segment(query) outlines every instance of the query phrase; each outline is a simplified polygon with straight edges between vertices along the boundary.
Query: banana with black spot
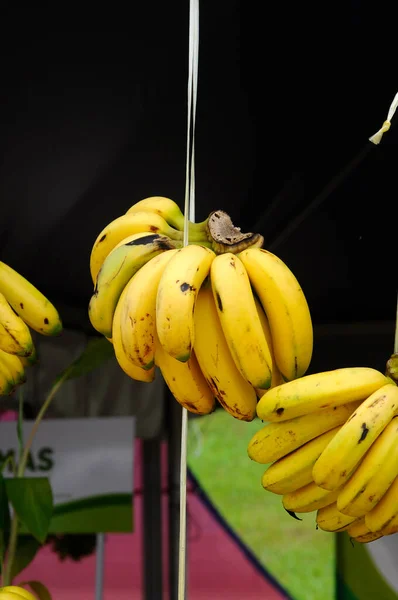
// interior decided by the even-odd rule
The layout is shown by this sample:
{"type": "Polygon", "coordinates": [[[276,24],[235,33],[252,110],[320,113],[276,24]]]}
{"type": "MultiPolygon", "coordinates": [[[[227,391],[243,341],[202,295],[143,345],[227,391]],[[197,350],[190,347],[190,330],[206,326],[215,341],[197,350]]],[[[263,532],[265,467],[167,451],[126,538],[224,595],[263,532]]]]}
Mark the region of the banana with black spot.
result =
{"type": "Polygon", "coordinates": [[[30,356],[34,350],[33,342],[30,330],[24,321],[16,313],[10,305],[3,294],[0,292],[0,348],[8,353],[26,357],[30,356]]]}
{"type": "Polygon", "coordinates": [[[195,335],[194,348],[199,365],[208,384],[218,401],[225,411],[238,420],[251,421],[255,418],[257,399],[256,392],[252,386],[246,381],[237,368],[233,359],[222,329],[209,279],[206,279],[199,292],[196,302],[194,316],[195,335]]]}
{"type": "Polygon", "coordinates": [[[258,312],[247,272],[241,260],[235,255],[229,252],[216,256],[211,266],[210,280],[217,310],[223,332],[235,364],[240,373],[254,388],[267,389],[271,387],[272,371],[272,354],[266,338],[258,312]]]}
{"type": "Polygon", "coordinates": [[[262,484],[265,489],[274,493],[283,495],[294,491],[312,482],[312,470],[315,463],[321,453],[337,432],[341,426],[340,425],[328,431],[309,441],[280,459],[272,463],[264,473],[262,477],[262,484]]]}
{"type": "Polygon", "coordinates": [[[159,282],[156,301],[156,325],[159,342],[167,353],[174,358],[183,362],[189,359],[193,348],[195,335],[194,316],[195,304],[200,288],[210,272],[211,265],[216,255],[212,250],[196,245],[187,245],[179,250],[166,265],[159,282]]]}
{"type": "Polygon", "coordinates": [[[30,328],[43,335],[50,336],[58,336],[62,331],[62,323],[59,314],[51,302],[33,285],[26,279],[16,271],[0,260],[0,291],[4,296],[13,309],[30,328]]]}
{"type": "Polygon", "coordinates": [[[268,464],[281,458],[322,434],[346,422],[358,407],[361,402],[354,402],[345,405],[330,407],[315,412],[278,423],[270,422],[255,433],[248,445],[248,455],[252,460],[261,464],[268,464]]]}
{"type": "MultiPolygon", "coordinates": [[[[98,273],[105,259],[115,247],[119,244],[126,238],[131,236],[136,233],[157,234],[165,236],[176,241],[180,241],[182,246],[183,236],[183,232],[175,229],[168,224],[162,216],[153,212],[145,211],[134,212],[123,215],[110,222],[100,233],[97,237],[93,245],[90,257],[90,270],[93,282],[95,283],[98,273]]],[[[205,232],[190,232],[189,241],[208,243],[205,232]]]]}
{"type": "Polygon", "coordinates": [[[317,485],[331,491],[338,488],[349,479],[350,475],[372,445],[391,420],[398,409],[398,387],[394,384],[389,383],[376,391],[360,404],[356,410],[347,420],[320,455],[313,468],[313,478],[317,485]]]}
{"type": "Polygon", "coordinates": [[[88,310],[91,323],[95,329],[106,337],[111,338],[113,318],[117,303],[124,288],[137,271],[154,257],[167,250],[177,247],[177,243],[166,236],[158,234],[141,233],[131,236],[132,239],[127,238],[113,250],[106,258],[99,271],[93,294],[90,301],[88,310]]]}

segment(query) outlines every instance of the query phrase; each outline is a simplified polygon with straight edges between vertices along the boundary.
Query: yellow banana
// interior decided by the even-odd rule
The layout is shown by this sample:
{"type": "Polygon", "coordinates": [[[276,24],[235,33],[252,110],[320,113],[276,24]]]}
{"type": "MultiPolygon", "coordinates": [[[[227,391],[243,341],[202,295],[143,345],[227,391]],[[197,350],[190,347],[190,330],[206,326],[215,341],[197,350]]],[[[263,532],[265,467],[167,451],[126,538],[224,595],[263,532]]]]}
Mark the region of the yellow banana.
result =
{"type": "Polygon", "coordinates": [[[294,491],[312,482],[312,470],[313,466],[323,450],[334,436],[341,426],[338,426],[322,434],[315,438],[271,464],[262,476],[262,486],[267,490],[280,495],[286,494],[294,491]]]}
{"type": "Polygon", "coordinates": [[[316,462],[313,469],[313,478],[317,485],[331,491],[339,487],[348,480],[353,470],[362,459],[367,451],[391,420],[398,408],[398,387],[394,384],[387,384],[376,391],[365,400],[360,405],[325,448],[316,462]]]}
{"type": "MultiPolygon", "coordinates": [[[[26,600],[27,597],[20,594],[14,593],[7,591],[1,591],[0,589],[0,600],[26,600]]],[[[34,596],[30,596],[35,600],[37,600],[38,599],[34,596]]]]}
{"type": "Polygon", "coordinates": [[[26,382],[26,375],[24,367],[20,359],[17,355],[10,354],[0,349],[0,362],[6,366],[10,373],[15,385],[19,385],[26,382]]]}
{"type": "Polygon", "coordinates": [[[335,502],[322,508],[317,511],[316,520],[317,526],[321,529],[325,531],[331,532],[344,531],[356,520],[355,517],[351,517],[339,512],[337,508],[337,503],[335,502]]]}
{"type": "MultiPolygon", "coordinates": [[[[275,360],[273,347],[272,336],[268,320],[266,315],[260,302],[256,296],[254,296],[254,299],[256,306],[257,311],[261,324],[271,355],[272,370],[271,383],[270,389],[284,383],[282,376],[278,368],[275,360]]],[[[259,397],[262,397],[268,390],[256,388],[257,393],[259,397]]]]}
{"type": "Polygon", "coordinates": [[[33,351],[33,342],[29,328],[26,324],[15,312],[6,299],[4,295],[0,292],[0,348],[6,352],[23,356],[29,356],[33,351]]]}
{"type": "Polygon", "coordinates": [[[347,530],[347,533],[350,537],[354,538],[362,535],[369,532],[370,531],[367,527],[365,523],[365,519],[366,518],[362,517],[357,519],[351,524],[347,530]]]}
{"type": "Polygon", "coordinates": [[[361,543],[367,543],[379,539],[384,536],[382,532],[374,532],[370,531],[365,522],[365,518],[362,517],[353,522],[346,530],[348,535],[354,540],[361,543]]]}
{"type": "Polygon", "coordinates": [[[267,464],[280,459],[309,441],[334,428],[344,423],[361,403],[357,402],[349,404],[333,407],[331,407],[286,421],[275,423],[268,423],[253,436],[248,446],[248,454],[250,458],[256,462],[263,464],[267,464]]]}
{"type": "Polygon", "coordinates": [[[15,382],[9,369],[6,364],[7,363],[2,362],[0,357],[0,396],[4,396],[9,395],[13,392],[16,386],[15,382]]]}
{"type": "Polygon", "coordinates": [[[250,280],[265,310],[270,326],[276,363],[285,380],[293,380],[304,375],[308,368],[311,360],[313,347],[313,332],[311,316],[305,296],[296,278],[284,262],[272,253],[260,248],[248,248],[240,253],[239,257],[242,261],[247,271],[250,280]]]}
{"type": "Polygon", "coordinates": [[[365,515],[365,522],[367,527],[373,532],[383,531],[388,531],[389,528],[392,534],[392,525],[397,525],[398,521],[398,476],[393,482],[376,506],[365,515]]]}
{"type": "Polygon", "coordinates": [[[393,518],[389,522],[382,530],[380,533],[384,536],[391,535],[397,533],[398,533],[398,511],[393,518]]]}
{"type": "Polygon", "coordinates": [[[367,543],[378,540],[379,539],[385,536],[382,532],[369,532],[360,536],[354,537],[352,537],[352,540],[361,543],[367,543]]]}
{"type": "Polygon", "coordinates": [[[271,355],[272,368],[271,385],[269,389],[255,388],[258,398],[260,398],[266,394],[270,389],[285,383],[276,363],[273,347],[272,335],[267,317],[261,304],[256,295],[254,295],[254,298],[257,310],[265,337],[266,337],[267,342],[271,355]]]}
{"type": "Polygon", "coordinates": [[[62,331],[62,324],[58,312],[48,299],[35,287],[21,275],[3,262],[0,261],[0,291],[14,310],[30,328],[39,333],[49,336],[54,336],[59,335],[62,331]]]}
{"type": "Polygon", "coordinates": [[[324,408],[366,399],[369,395],[388,383],[387,378],[380,372],[374,369],[365,367],[356,367],[354,368],[344,368],[308,375],[296,380],[285,383],[270,390],[260,400],[257,407],[257,414],[260,419],[266,421],[282,421],[313,412],[324,408]]]}
{"type": "Polygon", "coordinates": [[[132,379],[143,382],[152,382],[155,377],[155,366],[148,370],[145,370],[135,365],[125,351],[122,343],[121,334],[121,316],[124,305],[125,297],[127,288],[125,288],[122,293],[115,310],[113,321],[112,334],[112,338],[107,338],[113,345],[117,362],[124,372],[132,379]]]}
{"type": "Polygon", "coordinates": [[[17,586],[9,585],[11,586],[0,587],[0,600],[7,600],[7,595],[3,596],[3,594],[8,594],[10,600],[24,599],[25,600],[37,600],[34,595],[24,588],[17,586]]]}
{"type": "Polygon", "coordinates": [[[190,358],[186,361],[182,362],[174,358],[164,350],[155,333],[155,363],[159,368],[166,384],[176,400],[185,408],[190,412],[200,415],[205,415],[213,412],[215,408],[215,398],[201,371],[194,351],[191,352],[190,358]]]}
{"type": "Polygon", "coordinates": [[[257,400],[256,393],[252,386],[243,378],[236,366],[232,357],[221,326],[209,281],[208,279],[202,286],[199,292],[196,303],[194,317],[195,335],[194,350],[201,369],[209,385],[218,401],[229,414],[239,420],[250,421],[254,420],[257,400]]]}
{"type": "Polygon", "coordinates": [[[313,481],[303,487],[292,492],[285,494],[282,498],[283,505],[286,510],[299,513],[306,513],[318,510],[331,504],[336,502],[338,494],[338,490],[331,492],[318,487],[313,481]]]}
{"type": "Polygon", "coordinates": [[[33,344],[33,349],[30,355],[25,357],[22,356],[18,356],[21,361],[21,362],[24,367],[29,367],[34,365],[38,362],[39,358],[37,351],[35,346],[33,344]]]}
{"type": "Polygon", "coordinates": [[[194,311],[196,299],[202,283],[209,274],[212,261],[215,257],[215,253],[210,249],[195,245],[189,245],[178,250],[165,267],[158,286],[156,305],[156,324],[159,341],[165,351],[174,358],[183,362],[189,359],[194,343],[194,311]]]}
{"type": "Polygon", "coordinates": [[[145,264],[155,256],[174,247],[176,242],[165,236],[157,234],[148,234],[141,237],[131,236],[133,239],[126,238],[124,242],[113,250],[106,258],[99,271],[94,291],[89,304],[89,316],[91,323],[95,329],[106,337],[112,337],[112,322],[116,305],[123,290],[133,275],[145,264]]]}
{"type": "MultiPolygon", "coordinates": [[[[137,212],[146,211],[158,214],[170,225],[176,229],[182,231],[184,230],[184,215],[176,202],[166,197],[156,196],[143,199],[137,202],[130,207],[126,214],[132,214],[137,212]]],[[[189,221],[189,238],[193,240],[193,237],[206,237],[207,225],[207,218],[204,222],[196,223],[189,221]]]]}
{"type": "Polygon", "coordinates": [[[159,282],[166,265],[175,254],[178,249],[171,249],[155,257],[143,266],[132,278],[127,285],[121,315],[121,339],[124,350],[134,364],[139,367],[146,369],[150,368],[154,365],[156,317],[156,299],[159,282]]]}
{"type": "Polygon", "coordinates": [[[398,475],[398,417],[394,417],[369,448],[361,464],[345,484],[341,490],[337,500],[338,509],[345,514],[357,517],[363,516],[377,504],[398,475]]]}
{"type": "Polygon", "coordinates": [[[254,388],[267,389],[271,386],[272,366],[272,356],[257,310],[247,272],[241,260],[234,254],[228,252],[217,256],[212,263],[210,273],[210,280],[220,322],[229,348],[234,361],[241,374],[254,388]]]}
{"type": "MultiPolygon", "coordinates": [[[[120,216],[105,227],[97,237],[93,245],[90,258],[90,270],[93,282],[95,283],[98,273],[105,259],[116,246],[126,238],[136,233],[157,234],[166,236],[182,245],[183,237],[183,232],[174,229],[166,222],[162,216],[153,212],[146,212],[142,211],[120,216]]],[[[207,241],[205,233],[201,233],[201,237],[192,233],[190,241],[207,241]]]]}
{"type": "Polygon", "coordinates": [[[0,600],[26,600],[27,598],[35,600],[37,600],[37,598],[36,597],[32,595],[28,597],[29,596],[24,596],[19,593],[11,592],[6,590],[2,591],[0,587],[0,600]]]}

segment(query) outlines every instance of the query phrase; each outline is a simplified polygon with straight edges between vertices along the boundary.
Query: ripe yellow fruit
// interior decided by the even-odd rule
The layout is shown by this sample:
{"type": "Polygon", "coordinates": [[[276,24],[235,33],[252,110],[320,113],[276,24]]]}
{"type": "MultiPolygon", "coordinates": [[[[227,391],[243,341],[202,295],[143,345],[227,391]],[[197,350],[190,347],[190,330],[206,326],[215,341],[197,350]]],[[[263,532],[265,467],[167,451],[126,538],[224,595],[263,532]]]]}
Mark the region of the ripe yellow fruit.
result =
{"type": "Polygon", "coordinates": [[[37,600],[36,596],[35,596],[30,592],[24,588],[17,586],[10,585],[12,586],[8,586],[0,588],[0,600],[37,600]]]}

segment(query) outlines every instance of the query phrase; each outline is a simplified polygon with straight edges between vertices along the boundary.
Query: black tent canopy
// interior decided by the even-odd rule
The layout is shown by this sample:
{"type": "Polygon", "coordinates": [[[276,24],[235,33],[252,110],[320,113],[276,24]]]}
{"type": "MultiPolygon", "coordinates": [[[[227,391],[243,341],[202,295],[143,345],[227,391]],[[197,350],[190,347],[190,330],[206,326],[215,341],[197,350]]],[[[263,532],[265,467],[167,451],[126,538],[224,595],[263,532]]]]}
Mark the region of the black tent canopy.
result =
{"type": "MultiPolygon", "coordinates": [[[[398,83],[384,62],[384,45],[374,46],[374,22],[384,18],[382,2],[371,9],[355,1],[326,5],[319,15],[309,6],[267,4],[260,16],[251,2],[201,2],[196,152],[196,220],[203,220],[212,209],[225,209],[240,228],[264,234],[265,246],[280,256],[295,273],[306,294],[314,320],[315,342],[312,372],[350,365],[367,365],[382,369],[393,348],[397,297],[397,193],[396,172],[398,129],[393,126],[378,147],[367,140],[382,124],[398,83]]],[[[92,243],[104,226],[142,198],[154,195],[168,196],[183,206],[185,184],[188,3],[152,3],[135,5],[128,30],[59,30],[50,27],[43,33],[22,31],[15,35],[12,46],[4,41],[0,102],[0,257],[37,285],[59,307],[66,329],[96,335],[88,320],[87,309],[92,290],[88,261],[92,243]]],[[[158,490],[159,448],[147,442],[149,488],[158,490]]],[[[178,414],[169,425],[174,458],[178,452],[178,414]]],[[[147,523],[157,524],[159,507],[148,504],[147,523]]],[[[147,575],[148,590],[157,578],[147,575]]]]}
{"type": "MultiPolygon", "coordinates": [[[[328,17],[331,25],[339,25],[339,46],[329,47],[336,30],[313,34],[305,13],[292,12],[275,38],[260,35],[261,25],[246,4],[235,2],[226,13],[224,3],[201,7],[196,152],[196,193],[197,221],[216,208],[223,208],[243,230],[258,230],[265,236],[265,247],[272,249],[294,270],[307,295],[315,325],[350,325],[350,338],[353,324],[383,322],[388,332],[385,353],[390,352],[392,331],[385,324],[394,322],[397,285],[392,264],[395,250],[397,205],[395,186],[396,133],[393,127],[378,147],[367,140],[381,125],[395,90],[391,77],[381,84],[380,63],[363,47],[362,58],[356,55],[354,41],[360,42],[373,17],[354,3],[328,17]],[[378,86],[368,85],[378,74],[378,86]],[[308,45],[298,42],[307,35],[308,45]]],[[[50,30],[40,38],[23,34],[9,51],[1,86],[0,257],[31,279],[60,307],[66,326],[94,333],[87,319],[87,306],[92,290],[88,267],[90,247],[100,230],[140,198],[163,194],[183,205],[185,172],[188,7],[182,4],[166,8],[157,3],[154,16],[143,5],[137,11],[132,32],[66,32],[50,30]]],[[[278,28],[280,14],[274,6],[265,21],[278,28]]]]}

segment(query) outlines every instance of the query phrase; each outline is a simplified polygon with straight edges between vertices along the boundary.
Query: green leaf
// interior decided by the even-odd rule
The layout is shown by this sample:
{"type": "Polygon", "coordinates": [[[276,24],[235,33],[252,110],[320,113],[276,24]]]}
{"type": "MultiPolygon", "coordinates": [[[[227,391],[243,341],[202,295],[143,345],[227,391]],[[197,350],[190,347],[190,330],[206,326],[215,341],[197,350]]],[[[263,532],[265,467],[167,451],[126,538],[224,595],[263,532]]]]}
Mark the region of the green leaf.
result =
{"type": "Polygon", "coordinates": [[[10,518],[9,503],[6,489],[5,480],[0,472],[0,564],[3,564],[5,552],[7,547],[8,543],[10,528],[10,518]]]}
{"type": "Polygon", "coordinates": [[[114,354],[113,346],[104,336],[99,338],[95,338],[89,341],[82,353],[77,359],[58,376],[56,381],[62,379],[66,380],[80,377],[89,373],[102,365],[105,361],[110,359],[114,354]]]}
{"type": "Polygon", "coordinates": [[[50,593],[47,587],[42,583],[38,581],[28,581],[18,585],[28,586],[31,588],[34,593],[38,596],[39,600],[52,600],[51,594],[50,593]]]}
{"type": "Polygon", "coordinates": [[[47,536],[48,531],[53,512],[53,498],[51,486],[48,478],[28,478],[23,477],[19,478],[5,479],[8,497],[19,519],[24,526],[40,543],[44,543],[47,536]]]}
{"type": "Polygon", "coordinates": [[[1,465],[0,468],[0,473],[3,473],[6,467],[9,467],[9,470],[14,474],[16,474],[17,468],[12,451],[10,452],[9,452],[4,461],[1,465]]]}
{"type": "Polygon", "coordinates": [[[19,535],[17,539],[17,545],[11,570],[11,581],[30,564],[35,557],[41,545],[33,536],[27,535],[19,535]]]}

